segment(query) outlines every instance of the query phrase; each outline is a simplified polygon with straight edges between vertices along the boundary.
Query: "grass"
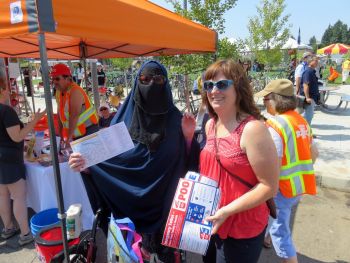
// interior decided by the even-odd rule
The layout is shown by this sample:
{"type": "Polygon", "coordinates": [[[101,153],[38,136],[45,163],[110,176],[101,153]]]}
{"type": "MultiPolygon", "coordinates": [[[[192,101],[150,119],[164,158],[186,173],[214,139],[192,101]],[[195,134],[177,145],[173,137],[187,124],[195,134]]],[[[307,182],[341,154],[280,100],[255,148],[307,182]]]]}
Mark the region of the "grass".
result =
{"type": "Polygon", "coordinates": [[[35,88],[37,86],[39,82],[42,82],[42,79],[32,79],[32,83],[35,88]]]}
{"type": "MultiPolygon", "coordinates": [[[[332,82],[328,81],[328,78],[330,74],[330,69],[329,71],[330,66],[327,66],[326,69],[323,70],[323,79],[327,81],[327,85],[330,86],[335,86],[342,85],[342,75],[340,71],[339,73],[339,77],[337,78],[333,81],[332,82]]],[[[350,75],[347,79],[346,83],[344,84],[349,85],[350,85],[350,75]]]]}

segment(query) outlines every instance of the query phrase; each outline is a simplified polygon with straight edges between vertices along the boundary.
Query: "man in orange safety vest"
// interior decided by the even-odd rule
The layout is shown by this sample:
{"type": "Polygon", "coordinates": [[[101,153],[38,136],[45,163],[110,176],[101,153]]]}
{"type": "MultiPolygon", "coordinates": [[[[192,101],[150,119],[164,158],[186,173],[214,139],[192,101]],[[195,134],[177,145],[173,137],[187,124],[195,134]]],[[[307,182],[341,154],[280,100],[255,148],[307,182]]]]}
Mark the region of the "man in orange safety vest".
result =
{"type": "Polygon", "coordinates": [[[64,64],[57,64],[53,66],[50,74],[56,90],[57,111],[60,119],[59,124],[61,140],[66,144],[72,141],[92,133],[98,131],[98,116],[94,107],[86,93],[81,87],[72,80],[72,75],[69,67],[64,64]]]}

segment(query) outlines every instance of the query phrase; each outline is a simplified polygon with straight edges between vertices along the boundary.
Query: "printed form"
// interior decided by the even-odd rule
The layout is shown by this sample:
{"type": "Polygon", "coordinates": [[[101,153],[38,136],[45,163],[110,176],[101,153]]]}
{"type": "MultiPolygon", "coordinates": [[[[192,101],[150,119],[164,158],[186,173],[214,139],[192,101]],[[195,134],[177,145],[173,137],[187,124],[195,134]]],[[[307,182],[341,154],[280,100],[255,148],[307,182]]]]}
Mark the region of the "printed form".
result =
{"type": "Polygon", "coordinates": [[[85,165],[83,169],[104,161],[109,159],[122,153],[134,148],[134,145],[127,129],[124,122],[120,122],[107,128],[100,130],[97,132],[72,142],[71,145],[73,151],[81,154],[85,160],[85,165]]]}

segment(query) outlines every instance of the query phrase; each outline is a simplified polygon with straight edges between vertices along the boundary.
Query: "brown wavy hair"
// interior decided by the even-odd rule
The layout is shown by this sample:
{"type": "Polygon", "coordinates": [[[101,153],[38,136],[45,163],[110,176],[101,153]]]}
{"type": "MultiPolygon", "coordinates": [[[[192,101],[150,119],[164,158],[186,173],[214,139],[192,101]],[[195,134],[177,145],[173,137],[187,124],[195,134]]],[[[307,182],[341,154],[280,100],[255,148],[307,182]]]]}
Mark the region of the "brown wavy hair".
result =
{"type": "MultiPolygon", "coordinates": [[[[257,119],[261,118],[260,110],[257,107],[253,98],[253,90],[249,82],[242,66],[238,63],[236,63],[230,59],[218,61],[210,65],[207,69],[204,74],[204,81],[210,80],[212,79],[221,72],[227,78],[233,80],[234,84],[233,85],[237,95],[236,100],[237,115],[236,116],[237,120],[240,120],[243,114],[248,114],[252,116],[257,119]]],[[[210,104],[206,93],[203,88],[204,101],[206,105],[210,115],[217,119],[218,117],[214,110],[210,104]]]]}

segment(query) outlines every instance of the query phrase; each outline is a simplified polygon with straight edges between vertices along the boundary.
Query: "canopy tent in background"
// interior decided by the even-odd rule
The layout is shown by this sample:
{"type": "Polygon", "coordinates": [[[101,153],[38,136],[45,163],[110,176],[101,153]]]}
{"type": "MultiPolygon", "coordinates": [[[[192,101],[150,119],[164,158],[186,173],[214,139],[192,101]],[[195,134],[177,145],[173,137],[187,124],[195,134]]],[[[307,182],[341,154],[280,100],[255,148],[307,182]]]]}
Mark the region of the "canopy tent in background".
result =
{"type": "Polygon", "coordinates": [[[348,53],[350,49],[350,45],[343,44],[339,43],[336,43],[317,50],[317,54],[324,54],[328,55],[339,54],[346,54],[348,53]]]}
{"type": "MultiPolygon", "coordinates": [[[[281,48],[283,50],[291,49],[306,50],[311,50],[314,49],[310,46],[302,43],[298,44],[297,40],[293,39],[294,38],[289,38],[286,42],[281,48]]],[[[254,51],[251,51],[248,45],[244,44],[244,45],[239,51],[241,54],[246,55],[247,55],[253,52],[254,51]]],[[[227,39],[231,42],[231,43],[236,44],[238,43],[236,39],[232,38],[227,39]]],[[[264,50],[267,48],[262,45],[257,49],[260,50],[264,50]]],[[[273,41],[272,42],[270,45],[271,48],[274,48],[275,44],[273,41]]]]}
{"type": "Polygon", "coordinates": [[[314,49],[310,46],[302,43],[298,44],[298,41],[292,38],[289,38],[286,42],[282,47],[282,49],[290,49],[307,50],[311,50],[314,49]]]}
{"type": "Polygon", "coordinates": [[[69,263],[64,209],[57,149],[53,120],[52,101],[49,83],[48,58],[59,59],[102,58],[151,56],[185,54],[205,52],[216,52],[217,36],[216,32],[173,13],[148,1],[140,0],[106,0],[102,1],[90,0],[2,0],[0,7],[0,57],[40,58],[41,60],[46,104],[49,123],[50,138],[56,186],[57,200],[62,229],[65,259],[69,263]]]}

